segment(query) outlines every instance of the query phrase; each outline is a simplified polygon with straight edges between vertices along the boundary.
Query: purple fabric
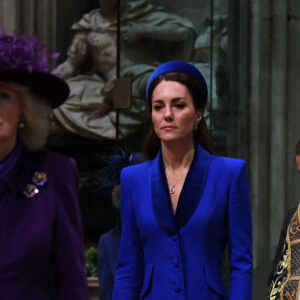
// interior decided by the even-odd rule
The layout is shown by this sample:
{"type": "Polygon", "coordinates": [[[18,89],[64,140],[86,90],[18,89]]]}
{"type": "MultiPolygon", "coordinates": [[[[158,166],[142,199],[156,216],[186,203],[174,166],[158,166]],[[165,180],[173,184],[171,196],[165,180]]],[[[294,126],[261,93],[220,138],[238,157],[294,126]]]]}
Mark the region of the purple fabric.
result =
{"type": "MultiPolygon", "coordinates": [[[[21,145],[19,141],[18,140],[14,148],[13,149],[4,160],[0,161],[0,199],[2,198],[2,194],[4,190],[5,183],[3,179],[12,169],[14,167],[19,156],[21,151],[21,145]]],[[[0,207],[1,205],[1,200],[0,202],[0,207]]]]}
{"type": "Polygon", "coordinates": [[[80,214],[77,192],[78,182],[76,167],[74,160],[66,158],[48,151],[28,152],[22,147],[20,156],[12,170],[4,176],[3,180],[5,184],[4,194],[1,198],[0,215],[0,296],[1,300],[48,300],[52,299],[69,300],[88,300],[88,291],[84,263],[84,255],[80,214]],[[26,184],[32,183],[33,174],[37,171],[46,173],[48,180],[45,186],[39,188],[39,193],[32,198],[27,198],[22,194],[26,184]],[[53,287],[56,287],[56,299],[53,295],[53,287]]]}
{"type": "Polygon", "coordinates": [[[0,179],[4,178],[6,174],[8,174],[15,165],[16,162],[20,154],[21,150],[21,145],[19,141],[18,140],[14,148],[13,149],[4,160],[0,161],[0,179]]]}

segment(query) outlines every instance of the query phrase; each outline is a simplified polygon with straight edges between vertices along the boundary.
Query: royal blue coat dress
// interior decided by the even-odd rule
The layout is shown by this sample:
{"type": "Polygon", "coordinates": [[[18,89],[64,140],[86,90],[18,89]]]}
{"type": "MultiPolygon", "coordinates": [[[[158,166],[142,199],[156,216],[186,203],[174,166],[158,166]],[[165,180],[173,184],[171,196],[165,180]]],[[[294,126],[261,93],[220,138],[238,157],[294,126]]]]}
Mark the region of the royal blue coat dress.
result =
{"type": "Polygon", "coordinates": [[[78,184],[76,165],[74,160],[48,151],[29,152],[19,142],[6,161],[0,163],[0,300],[48,300],[52,299],[67,300],[88,300],[88,291],[84,263],[84,256],[81,221],[77,194],[78,184]],[[42,186],[37,186],[39,192],[30,198],[24,194],[27,184],[33,184],[34,172],[44,172],[47,177],[47,182],[42,186]]]}
{"type": "Polygon", "coordinates": [[[99,300],[111,300],[112,298],[113,289],[118,258],[119,251],[121,239],[121,234],[122,230],[119,224],[112,229],[102,235],[98,244],[98,278],[100,289],[99,300]]]}
{"type": "Polygon", "coordinates": [[[164,300],[168,299],[177,300],[219,300],[223,299],[238,300],[252,300],[252,237],[251,212],[246,162],[240,160],[211,155],[198,144],[180,196],[175,216],[172,209],[161,153],[153,160],[142,164],[123,169],[121,176],[121,214],[123,230],[113,296],[113,300],[164,300]],[[228,245],[230,270],[230,288],[228,293],[222,279],[221,263],[226,245],[228,245]]]}

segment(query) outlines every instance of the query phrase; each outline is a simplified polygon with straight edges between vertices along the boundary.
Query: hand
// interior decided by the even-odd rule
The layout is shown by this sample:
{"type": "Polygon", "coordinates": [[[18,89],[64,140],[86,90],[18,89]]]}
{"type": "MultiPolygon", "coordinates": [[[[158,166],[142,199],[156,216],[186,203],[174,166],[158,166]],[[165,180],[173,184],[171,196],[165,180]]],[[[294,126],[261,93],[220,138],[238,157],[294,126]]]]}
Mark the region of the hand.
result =
{"type": "Polygon", "coordinates": [[[121,36],[124,41],[129,44],[136,42],[142,35],[142,25],[140,24],[138,25],[135,23],[130,22],[127,26],[121,27],[121,36]]]}

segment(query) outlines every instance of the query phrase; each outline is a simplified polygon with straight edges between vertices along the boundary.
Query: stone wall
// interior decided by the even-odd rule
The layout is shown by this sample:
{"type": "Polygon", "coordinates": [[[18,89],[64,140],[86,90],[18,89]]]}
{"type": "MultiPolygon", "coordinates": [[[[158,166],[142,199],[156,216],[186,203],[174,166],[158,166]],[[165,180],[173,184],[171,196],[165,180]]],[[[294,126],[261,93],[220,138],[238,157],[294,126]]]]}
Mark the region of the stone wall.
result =
{"type": "Polygon", "coordinates": [[[300,184],[295,165],[295,146],[300,134],[300,105],[298,89],[299,84],[300,66],[299,43],[299,19],[300,7],[298,1],[262,0],[250,2],[250,32],[249,55],[250,86],[248,102],[249,112],[249,153],[248,157],[253,213],[254,261],[255,274],[254,281],[254,299],[265,299],[267,290],[266,283],[270,270],[270,264],[273,259],[286,209],[296,205],[300,202],[299,192],[300,184]]]}
{"type": "Polygon", "coordinates": [[[15,29],[17,33],[22,34],[37,35],[42,42],[46,44],[51,52],[60,52],[61,54],[59,61],[63,61],[72,38],[72,34],[70,28],[74,21],[78,20],[84,13],[89,11],[96,4],[91,0],[65,0],[61,1],[57,0],[0,0],[0,26],[4,27],[7,33],[12,33],[15,29]]]}

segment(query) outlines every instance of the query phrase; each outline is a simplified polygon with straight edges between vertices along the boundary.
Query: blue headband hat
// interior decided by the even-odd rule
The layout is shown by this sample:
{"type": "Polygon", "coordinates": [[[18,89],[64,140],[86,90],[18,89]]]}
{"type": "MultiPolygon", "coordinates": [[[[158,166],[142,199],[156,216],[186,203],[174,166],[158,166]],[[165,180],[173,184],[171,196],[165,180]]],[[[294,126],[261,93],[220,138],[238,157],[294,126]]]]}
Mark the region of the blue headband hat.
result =
{"type": "Polygon", "coordinates": [[[199,84],[202,88],[204,93],[205,103],[206,105],[208,96],[207,86],[206,82],[201,72],[195,67],[189,63],[182,61],[171,61],[164,63],[157,68],[152,74],[148,82],[146,89],[146,98],[148,105],[150,100],[149,90],[152,83],[154,79],[162,75],[164,75],[168,73],[183,73],[188,75],[195,79],[199,84]]]}

